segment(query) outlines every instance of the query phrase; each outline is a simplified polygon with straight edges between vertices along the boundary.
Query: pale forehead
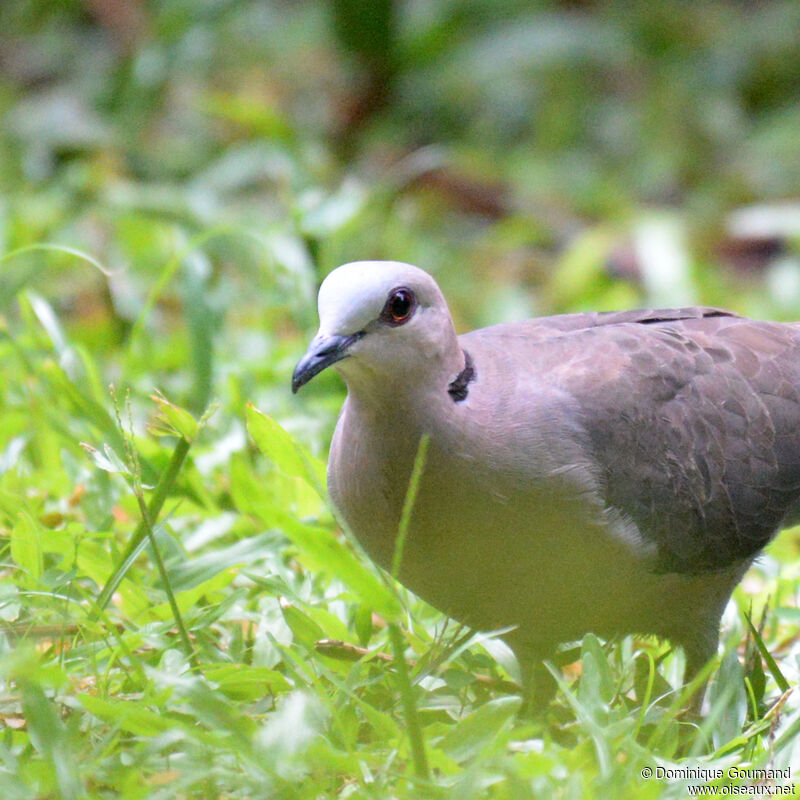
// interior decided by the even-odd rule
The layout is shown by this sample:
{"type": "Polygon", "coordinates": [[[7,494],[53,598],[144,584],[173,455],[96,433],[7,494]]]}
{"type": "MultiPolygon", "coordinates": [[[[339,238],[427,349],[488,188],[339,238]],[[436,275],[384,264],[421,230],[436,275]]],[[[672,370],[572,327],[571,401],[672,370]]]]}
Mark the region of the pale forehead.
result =
{"type": "Polygon", "coordinates": [[[434,280],[421,269],[401,262],[381,261],[361,261],[342,265],[328,275],[320,287],[318,305],[321,329],[329,333],[351,333],[363,327],[378,316],[391,290],[398,287],[404,286],[426,295],[431,286],[435,288],[434,280]]]}

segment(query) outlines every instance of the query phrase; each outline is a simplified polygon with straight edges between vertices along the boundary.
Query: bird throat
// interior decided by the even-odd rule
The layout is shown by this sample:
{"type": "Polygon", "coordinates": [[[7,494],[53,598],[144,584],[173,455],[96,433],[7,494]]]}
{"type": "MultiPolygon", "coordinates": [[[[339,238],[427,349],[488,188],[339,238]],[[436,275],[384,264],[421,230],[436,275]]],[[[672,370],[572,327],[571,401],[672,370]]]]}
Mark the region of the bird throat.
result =
{"type": "Polygon", "coordinates": [[[473,361],[470,355],[466,350],[462,350],[464,357],[464,367],[448,386],[448,392],[454,402],[458,403],[467,398],[469,385],[477,376],[473,361]]]}

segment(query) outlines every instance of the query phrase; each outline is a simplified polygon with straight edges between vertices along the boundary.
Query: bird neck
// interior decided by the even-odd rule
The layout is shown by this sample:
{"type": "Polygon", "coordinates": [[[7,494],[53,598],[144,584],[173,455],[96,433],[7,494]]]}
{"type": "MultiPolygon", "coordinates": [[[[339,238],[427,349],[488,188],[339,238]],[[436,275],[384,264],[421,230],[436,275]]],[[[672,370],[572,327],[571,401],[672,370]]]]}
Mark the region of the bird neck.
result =
{"type": "Polygon", "coordinates": [[[463,398],[474,373],[474,367],[470,357],[461,349],[454,332],[452,339],[448,339],[446,347],[428,351],[421,350],[414,354],[414,358],[381,364],[378,370],[362,364],[358,365],[343,361],[340,370],[345,380],[352,402],[367,413],[370,409],[382,415],[405,414],[412,408],[422,409],[443,402],[450,404],[463,398]]]}

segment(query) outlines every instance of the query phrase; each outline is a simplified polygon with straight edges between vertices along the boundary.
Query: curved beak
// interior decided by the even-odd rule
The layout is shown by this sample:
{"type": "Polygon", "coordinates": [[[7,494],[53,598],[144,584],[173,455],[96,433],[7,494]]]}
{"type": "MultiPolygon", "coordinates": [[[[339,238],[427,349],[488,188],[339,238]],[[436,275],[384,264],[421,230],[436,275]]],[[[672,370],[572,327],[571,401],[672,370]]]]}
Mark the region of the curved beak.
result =
{"type": "Polygon", "coordinates": [[[297,364],[292,376],[292,392],[295,393],[315,376],[332,364],[349,356],[348,350],[350,346],[365,335],[365,331],[360,331],[354,334],[346,336],[340,335],[318,335],[312,340],[306,353],[297,364]]]}

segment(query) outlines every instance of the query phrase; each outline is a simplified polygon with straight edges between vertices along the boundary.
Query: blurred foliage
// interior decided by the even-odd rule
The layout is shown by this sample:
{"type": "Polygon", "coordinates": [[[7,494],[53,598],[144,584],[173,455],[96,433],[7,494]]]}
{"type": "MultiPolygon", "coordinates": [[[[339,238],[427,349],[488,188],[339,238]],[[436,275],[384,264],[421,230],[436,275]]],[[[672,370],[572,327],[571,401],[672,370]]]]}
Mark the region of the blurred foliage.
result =
{"type": "Polygon", "coordinates": [[[412,261],[437,275],[461,329],[552,311],[703,302],[771,318],[800,319],[800,4],[793,2],[500,2],[496,0],[269,2],[222,0],[3,0],[0,39],[0,783],[3,798],[68,797],[477,797],[685,797],[686,780],[639,780],[641,769],[659,764],[798,766],[800,705],[783,687],[797,684],[797,532],[783,534],[741,586],[725,620],[725,654],[712,684],[708,717],[699,727],[681,721],[681,656],[650,640],[584,641],[545,720],[519,720],[517,697],[504,695],[516,665],[493,635],[461,636],[436,612],[382,579],[338,529],[319,489],[319,471],[344,389],[332,374],[321,375],[298,400],[288,392],[291,370],[313,330],[316,285],[343,261],[373,257],[412,261]],[[412,782],[411,753],[385,622],[401,630],[432,777],[426,788],[412,782]]]}

